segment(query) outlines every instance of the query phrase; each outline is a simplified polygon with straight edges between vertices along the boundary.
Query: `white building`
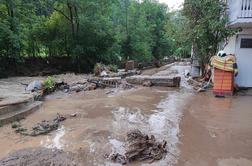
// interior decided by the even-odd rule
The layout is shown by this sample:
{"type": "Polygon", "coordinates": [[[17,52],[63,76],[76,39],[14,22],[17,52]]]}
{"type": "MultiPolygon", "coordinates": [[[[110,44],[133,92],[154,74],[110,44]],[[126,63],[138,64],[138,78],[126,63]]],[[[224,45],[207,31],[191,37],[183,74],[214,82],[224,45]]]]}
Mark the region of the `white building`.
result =
{"type": "Polygon", "coordinates": [[[236,56],[237,60],[238,67],[239,73],[235,80],[239,87],[252,87],[252,0],[227,0],[228,8],[229,22],[229,26],[235,28],[239,28],[242,30],[235,35],[229,38],[226,44],[225,43],[224,51],[228,54],[233,54],[236,56]]]}

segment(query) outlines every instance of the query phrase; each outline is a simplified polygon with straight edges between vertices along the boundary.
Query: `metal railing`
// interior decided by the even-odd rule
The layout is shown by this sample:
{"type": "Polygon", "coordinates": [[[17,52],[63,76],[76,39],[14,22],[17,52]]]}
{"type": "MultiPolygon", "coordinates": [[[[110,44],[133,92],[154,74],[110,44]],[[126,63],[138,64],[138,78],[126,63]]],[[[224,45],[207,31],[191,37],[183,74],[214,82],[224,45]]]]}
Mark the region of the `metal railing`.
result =
{"type": "Polygon", "coordinates": [[[241,6],[240,10],[241,9],[239,18],[252,18],[252,0],[242,0],[241,6]]]}

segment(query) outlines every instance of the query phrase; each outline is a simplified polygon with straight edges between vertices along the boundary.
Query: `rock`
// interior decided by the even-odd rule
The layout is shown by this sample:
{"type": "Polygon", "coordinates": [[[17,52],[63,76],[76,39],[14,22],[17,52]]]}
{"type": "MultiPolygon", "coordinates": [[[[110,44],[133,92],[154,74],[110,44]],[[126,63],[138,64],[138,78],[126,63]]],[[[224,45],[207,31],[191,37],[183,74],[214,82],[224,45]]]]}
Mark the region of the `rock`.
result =
{"type": "Polygon", "coordinates": [[[153,85],[151,81],[144,81],[142,85],[146,87],[151,87],[153,85]]]}
{"type": "Polygon", "coordinates": [[[84,90],[87,91],[95,90],[97,87],[98,86],[94,83],[89,83],[85,88],[84,90]]]}
{"type": "Polygon", "coordinates": [[[56,82],[55,85],[56,90],[60,90],[64,91],[65,89],[69,89],[70,87],[67,83],[63,82],[56,82]]]}
{"type": "Polygon", "coordinates": [[[43,99],[43,95],[44,95],[42,91],[35,91],[31,94],[33,94],[33,97],[35,101],[41,101],[43,99]]]}
{"type": "Polygon", "coordinates": [[[43,86],[41,81],[36,80],[32,82],[26,87],[26,91],[34,91],[41,90],[43,86]]]}
{"type": "Polygon", "coordinates": [[[190,76],[190,72],[187,68],[187,71],[186,69],[184,73],[185,77],[189,77],[190,76]]]}
{"type": "Polygon", "coordinates": [[[84,90],[85,86],[81,84],[77,84],[77,85],[70,86],[69,91],[72,91],[79,92],[83,90],[84,90]]]}
{"type": "Polygon", "coordinates": [[[126,157],[118,153],[114,154],[113,154],[110,156],[109,157],[110,160],[116,163],[119,163],[124,165],[127,164],[127,160],[126,157]]]}
{"type": "Polygon", "coordinates": [[[100,75],[101,77],[105,77],[108,76],[107,72],[105,70],[101,72],[100,75]]]}

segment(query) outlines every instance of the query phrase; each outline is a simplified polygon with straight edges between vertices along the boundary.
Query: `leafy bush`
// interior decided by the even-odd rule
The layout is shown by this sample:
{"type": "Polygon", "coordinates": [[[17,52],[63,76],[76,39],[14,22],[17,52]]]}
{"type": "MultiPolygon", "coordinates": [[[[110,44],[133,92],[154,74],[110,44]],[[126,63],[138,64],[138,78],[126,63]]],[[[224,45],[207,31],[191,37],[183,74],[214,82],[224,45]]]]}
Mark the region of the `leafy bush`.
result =
{"type": "Polygon", "coordinates": [[[53,91],[55,86],[55,82],[53,78],[54,77],[48,76],[46,80],[44,80],[43,85],[45,89],[49,91],[53,91]]]}
{"type": "Polygon", "coordinates": [[[113,64],[109,65],[108,66],[109,71],[114,72],[118,72],[118,66],[116,65],[111,65],[113,64]]]}
{"type": "Polygon", "coordinates": [[[104,70],[105,66],[101,63],[96,63],[96,65],[94,67],[93,71],[95,75],[95,76],[99,76],[102,71],[104,70]]]}

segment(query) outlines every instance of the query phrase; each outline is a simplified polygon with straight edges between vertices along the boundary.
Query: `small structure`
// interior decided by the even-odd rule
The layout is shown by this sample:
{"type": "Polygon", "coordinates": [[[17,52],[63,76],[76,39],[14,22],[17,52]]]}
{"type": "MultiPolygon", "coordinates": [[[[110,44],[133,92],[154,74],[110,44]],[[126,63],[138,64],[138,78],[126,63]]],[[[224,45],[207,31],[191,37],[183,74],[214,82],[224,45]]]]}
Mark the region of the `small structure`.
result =
{"type": "Polygon", "coordinates": [[[125,65],[125,70],[126,72],[130,70],[133,70],[135,67],[135,63],[132,59],[131,61],[127,61],[125,65]]]}

